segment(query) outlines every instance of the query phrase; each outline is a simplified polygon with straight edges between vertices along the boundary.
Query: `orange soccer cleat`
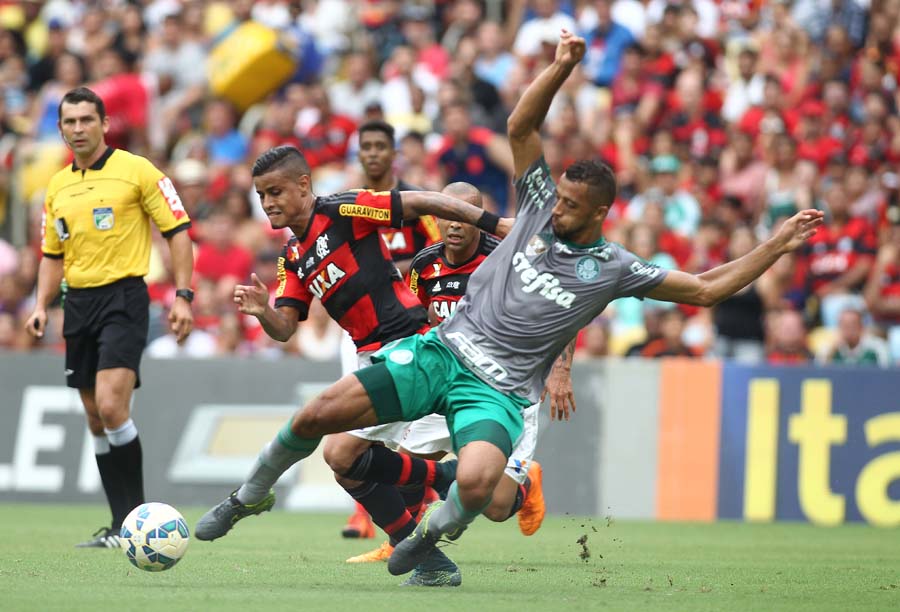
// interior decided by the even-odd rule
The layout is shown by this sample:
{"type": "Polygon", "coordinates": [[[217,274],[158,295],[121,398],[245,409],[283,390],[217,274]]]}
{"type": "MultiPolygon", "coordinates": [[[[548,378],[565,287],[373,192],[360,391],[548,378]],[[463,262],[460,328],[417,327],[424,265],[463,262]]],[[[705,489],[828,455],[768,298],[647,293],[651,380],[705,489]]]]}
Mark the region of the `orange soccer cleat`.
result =
{"type": "Polygon", "coordinates": [[[349,518],[341,533],[344,538],[374,538],[375,534],[375,526],[367,511],[357,502],[356,511],[349,518]]]}
{"type": "Polygon", "coordinates": [[[394,549],[394,547],[390,545],[388,541],[384,541],[377,549],[347,559],[346,563],[361,563],[382,562],[386,562],[389,558],[394,549]]]}
{"type": "Polygon", "coordinates": [[[518,520],[520,531],[527,536],[533,535],[540,527],[546,512],[546,508],[542,488],[542,469],[538,461],[532,461],[528,471],[528,477],[530,481],[530,487],[522,506],[518,512],[518,520]]]}

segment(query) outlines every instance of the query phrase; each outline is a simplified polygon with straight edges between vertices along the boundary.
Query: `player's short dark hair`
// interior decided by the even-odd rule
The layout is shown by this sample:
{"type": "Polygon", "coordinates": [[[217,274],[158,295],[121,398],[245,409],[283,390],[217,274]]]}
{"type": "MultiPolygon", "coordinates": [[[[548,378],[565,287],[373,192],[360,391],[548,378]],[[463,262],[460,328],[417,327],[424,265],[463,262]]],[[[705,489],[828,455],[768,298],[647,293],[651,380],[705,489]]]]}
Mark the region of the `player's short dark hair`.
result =
{"type": "Polygon", "coordinates": [[[297,176],[308,175],[312,172],[303,152],[291,145],[281,145],[267,150],[258,157],[252,166],[252,176],[257,177],[278,170],[287,170],[297,176]]]}
{"type": "Polygon", "coordinates": [[[81,86],[67,92],[63,97],[58,107],[58,119],[61,120],[62,114],[62,108],[63,104],[77,104],[83,102],[89,102],[94,104],[101,121],[106,117],[105,105],[101,97],[89,88],[81,86]]]}
{"type": "Polygon", "coordinates": [[[573,163],[565,169],[565,177],[572,182],[587,184],[592,200],[595,200],[598,206],[611,206],[615,199],[617,189],[615,176],[611,168],[598,160],[584,159],[573,163]]]}
{"type": "Polygon", "coordinates": [[[393,147],[395,142],[395,130],[393,126],[385,121],[379,119],[375,119],[363,123],[358,129],[359,136],[366,132],[381,132],[386,136],[393,147]]]}

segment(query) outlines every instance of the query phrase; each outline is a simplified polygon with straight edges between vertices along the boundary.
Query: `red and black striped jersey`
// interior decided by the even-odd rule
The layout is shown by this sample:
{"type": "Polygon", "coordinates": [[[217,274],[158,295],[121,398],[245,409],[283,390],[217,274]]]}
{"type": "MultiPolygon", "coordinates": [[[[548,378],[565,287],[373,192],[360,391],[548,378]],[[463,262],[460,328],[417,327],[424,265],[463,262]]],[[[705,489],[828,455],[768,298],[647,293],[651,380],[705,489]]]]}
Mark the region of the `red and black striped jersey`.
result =
{"type": "MultiPolygon", "coordinates": [[[[380,229],[381,235],[386,244],[392,258],[395,264],[413,259],[417,253],[424,248],[440,241],[440,234],[435,218],[429,215],[424,215],[414,220],[406,220],[401,228],[388,227],[380,229]]],[[[420,191],[421,189],[400,180],[396,186],[396,191],[420,191]]]]}
{"type": "Polygon", "coordinates": [[[407,283],[411,291],[415,293],[426,308],[434,303],[434,311],[439,323],[448,317],[454,312],[458,302],[465,293],[469,277],[495,248],[500,244],[496,237],[482,232],[478,247],[473,256],[462,264],[455,266],[446,259],[444,242],[438,243],[424,249],[414,258],[407,276],[407,283]]]}
{"type": "Polygon", "coordinates": [[[384,343],[414,334],[427,325],[427,314],[418,299],[409,289],[398,272],[379,233],[381,227],[402,227],[402,211],[399,191],[379,192],[356,190],[325,197],[317,197],[306,231],[302,236],[294,236],[287,242],[278,260],[278,286],[276,291],[275,308],[289,306],[298,309],[300,321],[306,318],[312,297],[319,298],[332,318],[350,334],[358,350],[375,350],[384,343]]]}

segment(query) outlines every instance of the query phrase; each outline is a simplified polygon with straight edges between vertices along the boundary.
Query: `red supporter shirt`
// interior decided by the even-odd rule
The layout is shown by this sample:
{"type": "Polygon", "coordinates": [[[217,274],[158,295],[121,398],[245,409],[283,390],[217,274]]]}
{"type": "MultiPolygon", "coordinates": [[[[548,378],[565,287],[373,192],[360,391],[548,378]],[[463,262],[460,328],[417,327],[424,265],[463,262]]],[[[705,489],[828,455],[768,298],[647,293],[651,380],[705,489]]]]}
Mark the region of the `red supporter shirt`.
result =
{"type": "MultiPolygon", "coordinates": [[[[886,267],[881,279],[881,288],[879,296],[883,298],[889,297],[893,298],[900,297],[900,265],[893,263],[886,267]]],[[[900,322],[896,317],[887,317],[885,318],[879,318],[879,322],[888,323],[894,325],[900,322]]]]}
{"type": "Polygon", "coordinates": [[[803,248],[806,286],[814,293],[852,268],[861,260],[871,261],[877,249],[877,237],[872,225],[865,218],[853,217],[840,229],[824,224],[806,243],[803,248]]]}
{"type": "Polygon", "coordinates": [[[315,168],[328,163],[343,161],[346,157],[350,138],[356,132],[356,123],[351,119],[342,115],[332,115],[324,122],[319,122],[312,126],[302,139],[302,144],[301,148],[311,168],[315,168]]]}
{"type": "Polygon", "coordinates": [[[499,239],[482,232],[477,249],[472,257],[464,263],[455,266],[446,259],[444,243],[438,243],[421,251],[413,260],[407,278],[407,283],[411,291],[415,293],[423,306],[428,307],[432,304],[439,323],[453,314],[459,301],[466,292],[469,277],[496,247],[499,243],[499,239]]]}
{"type": "Polygon", "coordinates": [[[219,250],[217,246],[208,241],[199,246],[195,263],[195,272],[201,277],[217,281],[229,276],[236,278],[238,282],[244,282],[249,278],[254,266],[254,256],[250,251],[238,245],[232,245],[225,250],[219,250]]]}
{"type": "Polygon", "coordinates": [[[387,342],[412,335],[427,327],[427,314],[417,298],[409,289],[397,271],[378,229],[384,227],[401,228],[403,219],[399,191],[379,192],[356,190],[316,199],[312,215],[304,235],[291,237],[278,260],[278,286],[275,296],[275,308],[288,306],[298,310],[300,320],[306,319],[312,297],[318,297],[332,318],[351,335],[359,351],[375,350],[387,342]]]}
{"type": "Polygon", "coordinates": [[[128,148],[131,131],[144,128],[147,123],[148,101],[148,94],[140,75],[133,73],[124,73],[109,77],[91,86],[92,90],[103,99],[106,112],[110,120],[109,130],[105,136],[106,143],[115,148],[128,148]]]}

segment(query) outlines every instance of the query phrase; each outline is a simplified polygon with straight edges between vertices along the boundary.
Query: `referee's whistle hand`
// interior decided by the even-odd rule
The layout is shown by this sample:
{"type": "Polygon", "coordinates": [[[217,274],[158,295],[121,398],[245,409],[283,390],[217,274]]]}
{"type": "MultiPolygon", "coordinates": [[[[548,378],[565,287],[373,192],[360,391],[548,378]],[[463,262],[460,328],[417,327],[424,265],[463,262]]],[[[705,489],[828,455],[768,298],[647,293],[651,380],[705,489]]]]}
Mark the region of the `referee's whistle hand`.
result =
{"type": "Polygon", "coordinates": [[[188,336],[191,332],[193,327],[193,318],[190,304],[186,300],[176,299],[171,308],[168,318],[170,325],[170,329],[175,336],[178,343],[182,343],[188,336]]]}
{"type": "Polygon", "coordinates": [[[37,338],[42,338],[46,327],[47,317],[46,311],[42,310],[35,310],[26,322],[26,329],[31,335],[37,338]]]}

